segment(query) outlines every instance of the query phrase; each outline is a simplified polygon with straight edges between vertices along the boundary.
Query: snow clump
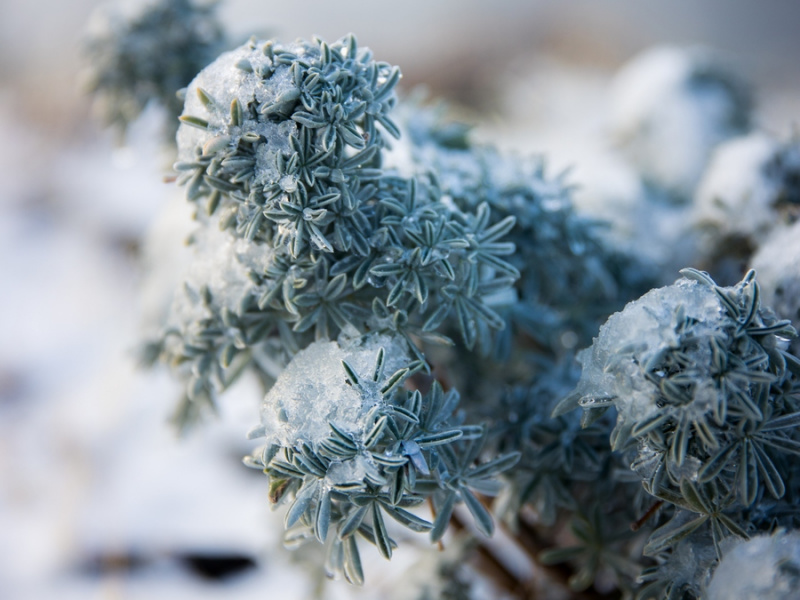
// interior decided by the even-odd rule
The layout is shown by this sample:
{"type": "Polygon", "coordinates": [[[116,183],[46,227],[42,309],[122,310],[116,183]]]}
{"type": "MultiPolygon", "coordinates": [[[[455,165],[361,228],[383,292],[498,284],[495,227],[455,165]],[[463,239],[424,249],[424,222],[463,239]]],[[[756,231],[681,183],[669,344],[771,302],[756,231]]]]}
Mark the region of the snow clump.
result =
{"type": "Polygon", "coordinates": [[[583,368],[581,378],[574,394],[580,397],[580,405],[586,408],[613,400],[621,421],[638,423],[659,410],[656,401],[659,396],[658,384],[647,376],[650,365],[657,364],[665,354],[682,345],[678,325],[687,318],[696,322],[695,330],[705,329],[710,332],[720,329],[724,314],[719,298],[711,287],[686,279],[680,279],[673,285],[653,290],[629,304],[621,311],[611,316],[601,328],[591,347],[580,352],[578,358],[583,368]]]}
{"type": "MultiPolygon", "coordinates": [[[[331,432],[330,423],[359,439],[369,425],[368,420],[371,410],[383,401],[379,390],[396,371],[408,365],[409,359],[405,341],[401,338],[372,334],[364,338],[348,339],[342,338],[338,341],[318,340],[296,354],[266,396],[262,405],[261,425],[250,437],[265,437],[268,443],[290,448],[305,443],[315,446],[326,439],[331,432]],[[371,380],[380,348],[386,353],[382,373],[377,382],[371,380]],[[348,382],[343,362],[347,363],[359,377],[361,385],[355,386],[348,382]]],[[[345,471],[352,467],[343,467],[337,477],[347,478],[353,474],[345,471]]]]}
{"type": "Polygon", "coordinates": [[[611,130],[625,156],[640,172],[644,180],[663,188],[687,202],[702,174],[712,150],[720,143],[731,137],[743,134],[749,129],[751,103],[747,87],[704,51],[696,49],[661,47],[650,50],[635,58],[620,71],[613,85],[611,105],[611,130]]]}
{"type": "Polygon", "coordinates": [[[800,588],[800,532],[779,532],[773,535],[762,535],[754,537],[748,541],[740,541],[726,551],[719,565],[715,570],[708,586],[707,600],[789,600],[797,598],[797,593],[800,588]]]}

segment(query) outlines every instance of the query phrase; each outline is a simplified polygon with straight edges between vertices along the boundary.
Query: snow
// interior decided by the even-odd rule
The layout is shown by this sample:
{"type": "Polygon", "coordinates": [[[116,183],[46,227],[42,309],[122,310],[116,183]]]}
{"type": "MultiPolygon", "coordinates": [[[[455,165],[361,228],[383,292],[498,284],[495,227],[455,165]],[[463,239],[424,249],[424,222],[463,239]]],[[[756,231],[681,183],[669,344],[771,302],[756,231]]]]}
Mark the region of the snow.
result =
{"type": "Polygon", "coordinates": [[[800,220],[792,225],[776,229],[754,255],[750,267],[756,270],[761,290],[762,305],[772,308],[780,317],[791,319],[796,327],[800,327],[800,220]]]}
{"type": "Polygon", "coordinates": [[[77,544],[90,554],[106,552],[116,547],[152,551],[177,551],[189,548],[213,548],[217,551],[257,555],[272,536],[266,506],[261,495],[263,481],[254,478],[237,459],[253,449],[245,440],[247,425],[256,407],[260,387],[255,378],[244,378],[222,398],[219,421],[212,427],[197,429],[180,440],[165,417],[173,400],[180,393],[178,384],[166,373],[137,373],[130,360],[114,360],[107,374],[108,379],[90,383],[86,388],[87,396],[94,400],[117,387],[120,399],[106,411],[108,426],[98,429],[87,444],[87,497],[76,510],[74,537],[77,544]]]}
{"type": "MultiPolygon", "coordinates": [[[[259,557],[271,545],[277,548],[279,525],[271,529],[263,482],[241,466],[239,458],[250,450],[245,438],[247,423],[256,409],[258,393],[241,386],[222,410],[222,425],[180,442],[166,421],[179,389],[165,374],[143,373],[136,368],[132,350],[139,341],[135,264],[108,241],[76,227],[76,221],[49,219],[45,210],[22,206],[15,212],[4,210],[1,239],[5,256],[17,255],[15,260],[0,262],[0,274],[9,284],[2,298],[2,327],[5,334],[0,350],[0,373],[16,386],[0,389],[0,550],[4,557],[0,570],[4,598],[91,598],[114,586],[125,588],[125,598],[161,597],[160,589],[199,588],[184,571],[145,568],[140,578],[125,572],[88,575],[82,572],[93,556],[134,552],[156,562],[183,552],[231,552],[259,557]],[[38,314],[35,323],[18,317],[38,314]]],[[[255,576],[244,585],[255,587],[263,594],[264,578],[255,576]]],[[[103,163],[93,151],[84,158],[99,168],[103,163]]]]}
{"type": "MultiPolygon", "coordinates": [[[[674,589],[685,589],[698,592],[698,582],[702,582],[707,575],[709,566],[715,562],[716,556],[713,544],[698,543],[694,538],[681,540],[669,554],[664,567],[664,573],[673,584],[674,589]]],[[[684,524],[693,518],[693,514],[685,510],[681,519],[674,525],[684,524]]],[[[738,600],[738,596],[731,596],[726,600],[738,600]]],[[[701,597],[705,600],[711,600],[703,596],[701,597]]]]}
{"type": "Polygon", "coordinates": [[[218,309],[226,308],[238,314],[242,300],[257,292],[256,284],[247,276],[249,272],[263,273],[269,264],[274,251],[268,246],[233,236],[230,231],[219,229],[219,217],[215,216],[206,224],[199,225],[191,235],[191,260],[183,278],[174,279],[172,283],[183,281],[185,285],[178,284],[168,318],[168,324],[182,328],[190,328],[208,316],[208,310],[200,300],[198,292],[205,286],[211,293],[212,305],[218,309]]]}
{"type": "Polygon", "coordinates": [[[197,227],[193,217],[196,208],[185,199],[183,192],[175,189],[150,226],[143,238],[142,245],[142,264],[143,276],[140,285],[139,297],[142,325],[146,337],[157,335],[166,324],[175,293],[176,283],[183,280],[192,263],[194,246],[187,245],[186,241],[197,227]]]}
{"type": "MultiPolygon", "coordinates": [[[[304,442],[315,446],[326,439],[331,431],[329,423],[336,425],[341,430],[361,436],[367,432],[369,411],[383,401],[379,389],[393,373],[408,364],[409,360],[404,340],[382,335],[371,334],[363,340],[358,339],[335,341],[319,340],[297,353],[265,397],[262,407],[261,426],[257,431],[270,444],[292,447],[304,442]],[[379,348],[386,352],[382,376],[376,382],[371,381],[379,348]],[[349,385],[342,361],[350,365],[361,380],[361,386],[349,385]]],[[[335,477],[347,477],[356,466],[345,466],[338,468],[335,477]]]]}
{"type": "Polygon", "coordinates": [[[602,235],[606,242],[626,254],[636,256],[646,264],[654,265],[655,272],[664,273],[669,279],[681,268],[693,263],[696,252],[696,240],[689,224],[691,207],[673,202],[649,189],[641,180],[637,172],[616,154],[609,153],[587,161],[581,169],[584,178],[579,189],[574,196],[576,209],[579,213],[606,222],[607,226],[602,235]]]}
{"type": "MultiPolygon", "coordinates": [[[[39,178],[38,186],[44,187],[43,193],[57,195],[59,205],[66,211],[65,217],[75,221],[78,227],[91,230],[96,235],[128,238],[136,241],[146,232],[153,214],[157,213],[170,193],[170,187],[164,183],[163,176],[169,174],[172,157],[161,141],[165,110],[151,103],[129,129],[127,146],[110,148],[109,144],[93,145],[80,139],[55,159],[42,159],[41,154],[33,160],[47,164],[48,174],[39,178]]],[[[25,140],[30,134],[20,134],[25,140]]],[[[7,172],[16,173],[12,166],[7,172]]],[[[25,166],[18,172],[25,173],[25,166]]]]}
{"type": "Polygon", "coordinates": [[[629,92],[609,83],[612,75],[598,69],[561,62],[545,56],[538,56],[516,66],[503,80],[502,108],[509,116],[503,124],[492,123],[476,129],[476,138],[522,154],[544,154],[549,173],[570,172],[565,182],[575,187],[570,194],[576,210],[581,214],[607,223],[602,235],[609,244],[624,253],[634,254],[666,275],[663,283],[671,281],[676,271],[691,263],[694,241],[689,234],[687,206],[676,202],[669,194],[645,184],[639,167],[620,143],[617,118],[612,106],[629,92]]]}
{"type": "MultiPolygon", "coordinates": [[[[277,125],[270,123],[254,126],[251,121],[245,124],[245,129],[255,131],[264,137],[266,141],[258,145],[256,152],[256,162],[254,184],[262,185],[274,182],[279,177],[275,162],[278,153],[289,150],[289,144],[288,140],[290,136],[296,136],[298,126],[292,121],[285,121],[277,125]]],[[[291,191],[285,188],[284,191],[291,191]]]]}
{"type": "Polygon", "coordinates": [[[274,165],[275,157],[278,152],[289,150],[289,137],[296,134],[296,124],[290,120],[277,123],[261,118],[249,119],[247,107],[252,106],[259,108],[296,89],[288,64],[278,66],[269,78],[262,77],[261,70],[273,67],[270,60],[261,49],[263,43],[247,44],[231,51],[224,53],[196,76],[187,89],[183,114],[204,119],[210,124],[206,130],[182,123],[177,132],[178,157],[180,161],[193,162],[198,148],[202,149],[206,143],[218,136],[226,136],[230,138],[228,143],[232,149],[245,133],[255,132],[264,138],[256,149],[256,172],[254,184],[266,184],[276,180],[278,173],[274,165]],[[230,106],[237,99],[245,115],[245,121],[238,127],[230,126],[230,106]],[[198,94],[199,88],[213,100],[209,106],[205,105],[198,94]],[[253,66],[253,72],[243,70],[235,66],[244,61],[253,66]]]}
{"type": "Polygon", "coordinates": [[[733,139],[719,146],[715,151],[698,188],[692,218],[694,225],[706,233],[705,245],[712,248],[728,237],[747,240],[756,247],[779,219],[774,205],[780,191],[780,181],[772,174],[770,169],[780,149],[778,142],[766,134],[759,132],[733,139]]]}
{"type": "Polygon", "coordinates": [[[791,600],[797,597],[797,592],[800,585],[800,533],[779,531],[772,535],[760,535],[752,538],[748,541],[737,540],[724,551],[723,558],[713,574],[707,590],[707,600],[791,600]]]}
{"type": "MultiPolygon", "coordinates": [[[[117,238],[138,240],[163,206],[155,234],[145,244],[148,264],[182,272],[193,250],[183,246],[191,204],[162,183],[159,161],[138,160],[128,175],[109,169],[114,151],[109,137],[65,141],[10,112],[0,102],[0,123],[15,125],[0,129],[11,184],[0,205],[0,277],[6,284],[0,297],[0,462],[0,591],[4,600],[101,598],[201,600],[224,596],[241,600],[265,598],[347,600],[384,596],[401,586],[404,570],[417,556],[417,543],[391,532],[401,543],[389,564],[374,548],[362,543],[362,558],[369,585],[362,591],[340,582],[326,585],[322,569],[303,558],[311,552],[289,553],[282,547],[283,516],[269,509],[267,477],[240,464],[254,444],[245,440],[263,393],[254,379],[245,378],[220,398],[220,418],[180,440],[167,421],[181,387],[164,373],[143,372],[135,366],[135,349],[141,341],[141,317],[162,319],[176,282],[166,272],[156,276],[142,306],[139,285],[143,268],[117,238]],[[210,581],[187,569],[180,556],[206,553],[250,556],[256,567],[228,580],[210,581]],[[94,561],[134,554],[143,564],[94,569],[94,561]],[[95,187],[80,187],[77,172],[96,177],[95,187]],[[76,177],[61,178],[74,169],[76,177]]],[[[148,145],[129,148],[128,156],[149,158],[148,145]]],[[[133,124],[128,140],[137,141],[139,123],[133,124]]],[[[244,253],[240,258],[251,267],[259,260],[244,253]]]]}
{"type": "Polygon", "coordinates": [[[747,99],[731,76],[705,52],[696,48],[658,47],[647,51],[636,57],[621,69],[613,84],[610,107],[611,128],[624,154],[645,178],[688,200],[700,179],[709,156],[715,146],[726,139],[741,132],[742,124],[748,121],[747,99]]]}
{"type": "MultiPolygon", "coordinates": [[[[393,170],[401,177],[406,178],[410,178],[416,175],[418,167],[414,160],[414,151],[410,136],[407,130],[405,119],[402,118],[394,120],[401,132],[399,140],[392,139],[387,142],[388,147],[381,154],[382,158],[383,168],[387,170],[393,170]]],[[[401,103],[397,110],[402,117],[403,112],[401,103]]]]}
{"type": "MultiPolygon", "coordinates": [[[[718,297],[710,287],[697,282],[681,279],[673,285],[653,290],[629,304],[621,311],[611,316],[601,328],[591,347],[580,352],[578,358],[584,368],[575,393],[580,394],[582,407],[590,407],[600,400],[613,398],[621,420],[637,422],[648,417],[658,409],[655,402],[659,394],[657,385],[645,377],[646,366],[652,360],[656,360],[665,351],[678,346],[679,338],[676,331],[678,307],[682,307],[682,314],[697,321],[696,328],[714,330],[723,313],[718,297]]],[[[695,399],[696,409],[704,413],[710,404],[701,389],[695,399]]],[[[699,367],[710,362],[710,357],[694,356],[699,367]]]]}
{"type": "Polygon", "coordinates": [[[363,481],[371,466],[368,462],[368,459],[363,455],[357,455],[354,459],[340,462],[334,462],[328,469],[326,475],[326,479],[332,484],[358,483],[363,481]]]}

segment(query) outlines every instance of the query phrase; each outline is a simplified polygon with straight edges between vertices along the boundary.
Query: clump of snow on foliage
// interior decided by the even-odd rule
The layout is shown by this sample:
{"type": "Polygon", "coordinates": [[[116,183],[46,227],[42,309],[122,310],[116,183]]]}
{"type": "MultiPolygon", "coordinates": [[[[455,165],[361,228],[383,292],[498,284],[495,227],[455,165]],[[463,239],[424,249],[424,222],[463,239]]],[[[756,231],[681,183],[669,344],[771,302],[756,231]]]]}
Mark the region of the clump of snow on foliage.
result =
{"type": "Polygon", "coordinates": [[[707,245],[714,245],[724,238],[739,238],[757,246],[778,220],[775,203],[781,190],[781,182],[774,175],[773,165],[779,150],[777,141],[762,133],[755,133],[731,140],[721,145],[715,152],[697,191],[693,219],[696,226],[705,231],[707,245]]]}
{"type": "Polygon", "coordinates": [[[707,589],[707,600],[728,600],[734,598],[738,600],[790,600],[796,598],[800,583],[800,532],[779,532],[773,535],[762,535],[754,537],[748,541],[739,541],[725,551],[722,560],[714,572],[707,589]]]}
{"type": "Polygon", "coordinates": [[[793,225],[777,230],[770,237],[759,249],[752,259],[751,267],[757,271],[761,290],[762,303],[773,308],[778,315],[792,320],[796,327],[800,326],[800,220],[793,225]]]}
{"type": "Polygon", "coordinates": [[[718,329],[723,313],[718,297],[711,287],[681,278],[673,285],[652,290],[637,300],[629,303],[622,311],[612,315],[601,328],[591,347],[580,352],[578,358],[584,368],[575,393],[581,397],[581,406],[590,407],[599,401],[614,399],[621,420],[637,422],[646,418],[657,410],[656,401],[659,395],[656,383],[646,377],[647,366],[656,362],[666,351],[679,347],[680,341],[676,326],[686,317],[697,321],[699,328],[718,329]]]}
{"type": "MultiPolygon", "coordinates": [[[[288,65],[275,66],[259,47],[244,45],[221,56],[198,74],[187,88],[183,115],[204,118],[208,123],[206,130],[182,122],[177,134],[178,156],[180,161],[192,162],[196,152],[217,137],[233,147],[245,133],[256,133],[264,138],[256,149],[256,183],[264,184],[275,180],[278,171],[273,165],[276,153],[289,150],[289,137],[295,135],[297,128],[293,121],[272,122],[264,118],[251,118],[246,108],[253,102],[260,106],[271,103],[287,94],[296,93],[297,89],[288,65]],[[244,120],[240,126],[230,126],[231,104],[235,99],[243,109],[244,120]],[[212,100],[209,104],[205,103],[198,90],[212,100]],[[252,70],[248,71],[236,65],[248,64],[252,70]]],[[[299,52],[299,47],[288,47],[299,52]]]]}
{"type": "Polygon", "coordinates": [[[700,178],[709,155],[717,144],[747,130],[750,117],[750,99],[745,87],[703,50],[661,47],[650,50],[635,58],[622,69],[613,84],[611,106],[611,127],[622,151],[645,179],[687,200],[700,178]]]}
{"type": "Polygon", "coordinates": [[[256,286],[249,276],[249,272],[263,273],[270,262],[273,251],[269,246],[252,242],[232,236],[230,232],[219,230],[218,219],[214,218],[207,223],[199,226],[190,237],[192,255],[183,280],[185,284],[176,291],[168,319],[169,325],[181,328],[198,323],[210,315],[208,310],[226,308],[233,312],[239,312],[240,304],[256,291],[256,286]],[[206,306],[201,294],[205,287],[211,296],[211,306],[206,306]]]}
{"type": "MultiPolygon", "coordinates": [[[[371,409],[382,402],[380,388],[393,373],[409,364],[406,342],[401,338],[373,334],[364,338],[316,341],[295,355],[264,399],[261,415],[261,427],[253,434],[266,437],[268,444],[278,444],[285,447],[292,447],[304,442],[313,446],[326,439],[331,432],[330,422],[343,431],[363,435],[371,409]],[[386,352],[382,376],[376,383],[371,380],[380,347],[386,352]],[[359,375],[361,385],[352,385],[347,379],[343,360],[359,375]]],[[[331,476],[338,481],[357,475],[353,471],[358,465],[344,465],[331,476]]]]}

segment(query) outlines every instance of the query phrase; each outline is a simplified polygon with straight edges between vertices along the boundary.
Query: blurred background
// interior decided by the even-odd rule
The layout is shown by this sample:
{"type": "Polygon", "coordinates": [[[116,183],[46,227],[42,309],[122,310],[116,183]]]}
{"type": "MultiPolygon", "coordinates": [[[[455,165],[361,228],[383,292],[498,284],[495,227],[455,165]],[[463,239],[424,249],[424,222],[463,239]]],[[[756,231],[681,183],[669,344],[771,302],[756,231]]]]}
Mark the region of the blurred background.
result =
{"type": "MultiPolygon", "coordinates": [[[[130,127],[125,146],[99,123],[83,90],[82,38],[91,14],[100,3],[93,0],[0,0],[0,379],[0,598],[144,598],[269,597],[272,592],[284,599],[374,597],[386,593],[415,595],[403,573],[421,555],[399,552],[390,569],[374,555],[365,567],[369,587],[361,593],[341,583],[322,587],[304,558],[279,551],[280,515],[269,512],[265,478],[241,466],[241,457],[250,450],[245,434],[257,421],[257,386],[246,380],[232,390],[219,421],[178,440],[167,422],[178,388],[164,372],[139,370],[135,356],[149,312],[155,311],[147,272],[142,247],[170,200],[181,193],[163,182],[172,161],[160,138],[160,112],[149,109],[130,127]]],[[[556,170],[573,166],[571,181],[589,188],[595,174],[581,164],[598,166],[588,154],[604,136],[609,91],[619,68],[643,49],[662,44],[709,47],[750,85],[755,97],[757,126],[780,137],[789,137],[800,116],[800,4],[787,0],[628,0],[553,2],[526,0],[408,0],[393,4],[362,0],[318,1],[222,0],[219,12],[232,39],[244,41],[252,34],[284,40],[318,35],[330,42],[351,31],[381,59],[402,67],[404,93],[423,85],[430,97],[447,99],[455,114],[474,125],[476,138],[509,151],[546,154],[556,170]]]]}

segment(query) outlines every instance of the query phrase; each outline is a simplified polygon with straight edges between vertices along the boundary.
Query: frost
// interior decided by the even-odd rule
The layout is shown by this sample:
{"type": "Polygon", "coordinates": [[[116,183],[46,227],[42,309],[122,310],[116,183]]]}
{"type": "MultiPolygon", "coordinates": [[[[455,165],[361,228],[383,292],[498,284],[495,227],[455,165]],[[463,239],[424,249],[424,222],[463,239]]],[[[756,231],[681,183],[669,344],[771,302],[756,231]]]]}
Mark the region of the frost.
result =
{"type": "Polygon", "coordinates": [[[709,154],[717,144],[744,131],[749,120],[749,100],[743,86],[706,54],[700,50],[663,47],[650,50],[637,57],[622,69],[614,82],[611,105],[611,127],[625,155],[646,179],[687,199],[700,179],[709,154]]]}
{"type": "Polygon", "coordinates": [[[790,600],[796,598],[800,583],[800,532],[779,532],[773,535],[761,535],[734,545],[725,551],[719,566],[715,569],[707,590],[707,600],[728,600],[734,598],[738,600],[790,600]]]}
{"type": "MultiPolygon", "coordinates": [[[[289,447],[305,442],[313,446],[327,438],[331,432],[330,423],[346,432],[361,435],[368,425],[367,419],[371,409],[382,402],[380,387],[394,372],[408,364],[407,349],[404,340],[372,334],[361,340],[317,341],[295,355],[264,399],[261,416],[261,425],[268,444],[278,444],[289,447]],[[380,347],[386,352],[383,375],[378,382],[370,381],[380,347]],[[342,361],[347,362],[362,380],[362,386],[355,386],[348,383],[342,361]]],[[[334,477],[348,477],[364,466],[342,464],[334,472],[334,477]]]]}
{"type": "MultiPolygon", "coordinates": [[[[684,589],[697,590],[697,581],[702,581],[708,570],[709,566],[713,564],[716,558],[715,550],[712,544],[697,543],[693,540],[689,539],[681,541],[669,555],[663,567],[666,578],[673,584],[673,589],[684,589]]],[[[684,524],[691,519],[691,513],[687,512],[679,523],[684,524]]],[[[727,600],[734,600],[737,596],[732,596],[727,600]]]]}
{"type": "MultiPolygon", "coordinates": [[[[671,461],[667,461],[667,467],[672,478],[677,481],[685,479],[696,483],[699,472],[703,465],[700,460],[693,456],[687,456],[684,460],[683,464],[678,465],[671,461]]],[[[709,411],[711,406],[706,406],[705,413],[709,411]]]]}
{"type": "MultiPolygon", "coordinates": [[[[582,406],[591,407],[599,401],[614,399],[621,419],[636,422],[644,419],[657,410],[658,386],[646,377],[647,366],[655,362],[667,351],[679,347],[679,335],[676,331],[679,321],[686,317],[698,321],[698,326],[712,330],[718,327],[723,313],[717,296],[711,288],[693,281],[681,279],[674,285],[652,290],[609,318],[591,347],[580,352],[578,358],[584,368],[575,393],[580,396],[582,406]]],[[[699,410],[706,405],[702,386],[695,400],[700,403],[699,410]]],[[[698,355],[698,362],[704,362],[698,355]]]]}

